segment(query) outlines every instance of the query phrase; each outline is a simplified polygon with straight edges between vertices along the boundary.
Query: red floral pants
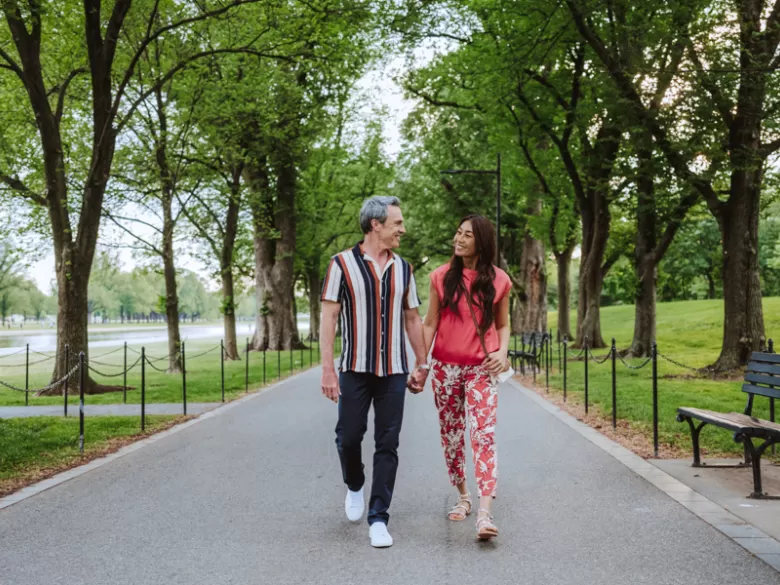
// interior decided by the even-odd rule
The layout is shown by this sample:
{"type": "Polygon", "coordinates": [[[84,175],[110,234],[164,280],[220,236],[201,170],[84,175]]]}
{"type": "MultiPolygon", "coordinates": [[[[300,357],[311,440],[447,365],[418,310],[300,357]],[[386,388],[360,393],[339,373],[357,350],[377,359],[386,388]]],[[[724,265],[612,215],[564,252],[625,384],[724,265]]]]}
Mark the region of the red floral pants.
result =
{"type": "Polygon", "coordinates": [[[497,379],[485,371],[482,366],[461,366],[446,364],[433,360],[432,381],[435,401],[439,414],[441,439],[451,484],[455,486],[465,481],[465,430],[467,417],[470,434],[475,469],[480,496],[495,496],[496,484],[496,457],[495,433],[497,402],[497,379]]]}

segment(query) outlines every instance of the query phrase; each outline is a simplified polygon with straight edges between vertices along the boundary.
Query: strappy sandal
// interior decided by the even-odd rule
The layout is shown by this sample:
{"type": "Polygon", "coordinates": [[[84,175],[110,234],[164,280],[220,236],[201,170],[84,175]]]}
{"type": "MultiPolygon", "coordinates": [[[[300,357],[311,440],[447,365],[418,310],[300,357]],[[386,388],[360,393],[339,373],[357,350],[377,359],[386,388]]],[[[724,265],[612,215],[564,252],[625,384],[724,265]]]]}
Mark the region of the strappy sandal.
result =
{"type": "Polygon", "coordinates": [[[448,512],[448,519],[452,521],[464,521],[468,515],[469,516],[472,510],[472,504],[469,493],[465,494],[461,494],[456,505],[448,512]]]}
{"type": "Polygon", "coordinates": [[[480,540],[488,540],[498,536],[498,529],[493,523],[493,518],[489,511],[482,509],[478,510],[478,518],[476,523],[477,535],[480,540]]]}

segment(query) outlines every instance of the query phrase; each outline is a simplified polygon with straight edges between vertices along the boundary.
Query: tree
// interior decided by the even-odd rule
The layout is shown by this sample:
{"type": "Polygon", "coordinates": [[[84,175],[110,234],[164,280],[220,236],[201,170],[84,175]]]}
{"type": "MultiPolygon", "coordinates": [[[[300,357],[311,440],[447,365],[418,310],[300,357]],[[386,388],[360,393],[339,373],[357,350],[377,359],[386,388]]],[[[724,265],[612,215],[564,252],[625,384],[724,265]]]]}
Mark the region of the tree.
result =
{"type": "MultiPolygon", "coordinates": [[[[29,120],[34,120],[41,161],[27,177],[21,176],[25,168],[0,168],[0,180],[25,201],[48,210],[58,284],[57,353],[62,353],[66,344],[74,351],[88,353],[87,336],[88,284],[117,140],[135,111],[158,86],[197,59],[229,50],[263,51],[252,45],[254,36],[239,38],[229,47],[203,47],[195,42],[188,43],[187,54],[164,73],[159,83],[140,95],[127,97],[128,85],[149,45],[171,33],[187,29],[192,39],[211,19],[236,15],[242,5],[253,4],[258,0],[208,1],[190,5],[160,0],[116,0],[107,5],[99,0],[85,0],[82,5],[31,0],[24,6],[16,0],[7,0],[1,4],[11,42],[16,54],[0,48],[4,88],[9,86],[7,78],[17,79],[12,100],[25,100],[29,120]],[[91,138],[87,144],[82,133],[70,131],[75,126],[83,126],[89,119],[91,138]],[[68,93],[71,85],[77,86],[84,98],[76,100],[68,93]],[[88,87],[80,83],[82,75],[90,79],[88,87]],[[89,163],[79,168],[79,160],[89,163]]],[[[99,385],[88,379],[87,393],[110,391],[116,388],[99,385]]],[[[60,379],[68,368],[61,359],[57,361],[52,379],[60,379]]],[[[33,136],[25,135],[24,145],[33,143],[33,136]]]]}
{"type": "MultiPolygon", "coordinates": [[[[723,265],[725,320],[721,354],[713,367],[720,370],[728,370],[746,364],[752,351],[765,348],[765,338],[758,261],[758,229],[762,182],[765,174],[767,160],[780,146],[776,132],[779,108],[769,99],[777,81],[778,58],[776,54],[780,40],[780,2],[748,1],[681,5],[682,12],[691,11],[690,24],[681,39],[685,52],[686,73],[676,76],[677,85],[691,100],[671,121],[650,108],[631,70],[606,40],[610,26],[619,26],[635,32],[649,23],[646,12],[624,2],[608,7],[596,2],[585,7],[579,0],[565,1],[581,36],[590,46],[613,81],[621,97],[632,109],[632,117],[645,128],[679,180],[698,192],[717,221],[722,235],[724,252],[723,265]],[[680,128],[693,128],[697,131],[681,135],[680,128]],[[687,119],[683,127],[681,118],[684,113],[687,119]]],[[[667,14],[658,14],[653,20],[653,27],[669,26],[662,22],[667,14]]]]}

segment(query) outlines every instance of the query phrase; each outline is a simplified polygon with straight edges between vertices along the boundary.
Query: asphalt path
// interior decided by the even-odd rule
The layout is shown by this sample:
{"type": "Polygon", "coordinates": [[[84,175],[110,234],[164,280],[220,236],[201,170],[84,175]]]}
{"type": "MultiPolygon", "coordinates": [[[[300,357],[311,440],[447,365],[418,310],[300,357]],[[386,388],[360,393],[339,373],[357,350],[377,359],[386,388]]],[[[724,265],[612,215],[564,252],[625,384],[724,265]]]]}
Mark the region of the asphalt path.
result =
{"type": "MultiPolygon", "coordinates": [[[[462,523],[449,522],[445,515],[455,498],[448,482],[438,437],[438,425],[430,389],[417,396],[408,395],[400,452],[400,465],[389,527],[396,545],[379,551],[370,547],[366,522],[348,523],[343,512],[344,492],[334,443],[335,407],[319,395],[319,370],[312,370],[246,402],[40,494],[0,511],[0,582],[4,585],[126,585],[321,584],[325,585],[440,584],[602,584],[768,585],[780,583],[780,575],[510,386],[501,387],[498,418],[499,486],[494,511],[502,535],[490,544],[476,542],[473,517],[462,523]]],[[[371,426],[364,446],[369,478],[373,430],[371,426]]]]}

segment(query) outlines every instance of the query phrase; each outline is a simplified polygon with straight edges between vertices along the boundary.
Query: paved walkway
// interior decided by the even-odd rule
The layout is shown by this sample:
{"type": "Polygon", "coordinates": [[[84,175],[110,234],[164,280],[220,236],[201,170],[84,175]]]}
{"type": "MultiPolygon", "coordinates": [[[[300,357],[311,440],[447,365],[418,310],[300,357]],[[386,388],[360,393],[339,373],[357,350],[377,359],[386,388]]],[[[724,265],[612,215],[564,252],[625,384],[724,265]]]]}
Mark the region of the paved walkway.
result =
{"type": "Polygon", "coordinates": [[[0,511],[0,582],[18,585],[131,585],[373,584],[595,584],[773,585],[780,583],[779,574],[511,386],[502,386],[498,430],[500,477],[495,513],[502,536],[492,544],[475,543],[473,522],[451,523],[444,518],[452,500],[439,443],[436,414],[429,389],[422,396],[409,396],[401,441],[400,466],[390,526],[397,545],[384,551],[369,547],[366,523],[350,524],[343,516],[343,490],[333,438],[336,408],[319,395],[317,370],[300,375],[276,388],[72,480],[0,511]]]}
{"type": "MultiPolygon", "coordinates": [[[[0,407],[0,419],[7,418],[19,418],[43,416],[63,416],[65,408],[61,405],[54,406],[34,406],[0,407]]],[[[85,416],[140,416],[141,404],[109,404],[93,405],[85,404],[85,416]]],[[[147,403],[145,411],[149,415],[160,415],[183,414],[183,403],[162,404],[157,403],[147,403]]],[[[200,414],[218,407],[222,403],[187,403],[187,414],[200,414]]],[[[69,404],[68,417],[79,416],[79,405],[69,404]]]]}

